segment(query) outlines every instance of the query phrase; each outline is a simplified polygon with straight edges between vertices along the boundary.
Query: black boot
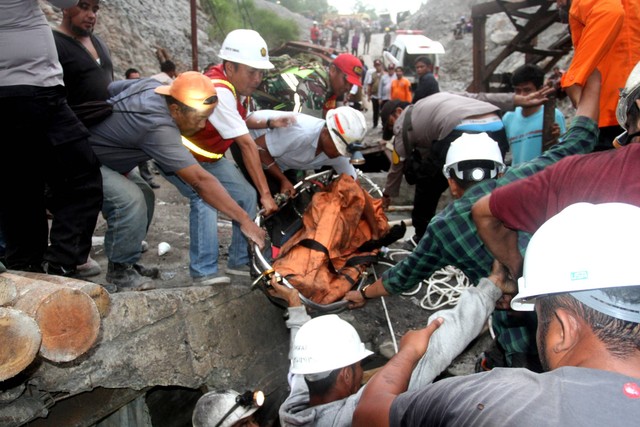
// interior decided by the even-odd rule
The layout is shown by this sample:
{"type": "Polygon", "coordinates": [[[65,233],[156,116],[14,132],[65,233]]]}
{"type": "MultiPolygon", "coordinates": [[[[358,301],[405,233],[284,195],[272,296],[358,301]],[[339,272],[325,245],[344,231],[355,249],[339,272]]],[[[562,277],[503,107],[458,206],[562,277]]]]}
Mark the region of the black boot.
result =
{"type": "Polygon", "coordinates": [[[154,267],[148,268],[138,263],[134,263],[133,267],[140,275],[154,279],[158,279],[160,276],[160,272],[158,268],[154,267]]]}
{"type": "Polygon", "coordinates": [[[140,291],[154,289],[153,282],[150,278],[143,276],[135,269],[134,264],[125,264],[109,262],[106,277],[107,282],[117,285],[119,291],[140,291]]]}
{"type": "Polygon", "coordinates": [[[73,278],[77,277],[76,274],[76,270],[75,266],[73,267],[66,267],[46,261],[42,262],[42,271],[47,274],[68,277],[73,278]]]}

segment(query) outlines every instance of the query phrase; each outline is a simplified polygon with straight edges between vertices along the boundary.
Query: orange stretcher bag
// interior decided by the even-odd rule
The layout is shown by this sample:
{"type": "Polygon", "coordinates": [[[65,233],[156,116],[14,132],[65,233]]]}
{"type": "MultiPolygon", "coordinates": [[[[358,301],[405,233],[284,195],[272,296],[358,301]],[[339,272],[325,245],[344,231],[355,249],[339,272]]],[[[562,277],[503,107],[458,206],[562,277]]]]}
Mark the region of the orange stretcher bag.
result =
{"type": "Polygon", "coordinates": [[[378,249],[367,251],[358,250],[363,244],[380,238],[388,233],[389,229],[387,218],[382,208],[382,201],[371,196],[350,176],[343,174],[324,189],[314,195],[302,218],[303,227],[282,246],[278,259],[273,263],[273,268],[303,295],[316,303],[327,304],[341,299],[354,285],[368,264],[374,260],[378,249]]]}

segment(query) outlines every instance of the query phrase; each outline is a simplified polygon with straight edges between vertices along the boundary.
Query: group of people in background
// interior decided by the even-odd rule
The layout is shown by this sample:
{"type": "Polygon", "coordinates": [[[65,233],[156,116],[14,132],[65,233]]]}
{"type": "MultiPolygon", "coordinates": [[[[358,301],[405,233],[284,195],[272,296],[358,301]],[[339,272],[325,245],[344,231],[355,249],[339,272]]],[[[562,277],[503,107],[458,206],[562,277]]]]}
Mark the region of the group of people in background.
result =
{"type": "Polygon", "coordinates": [[[309,39],[313,44],[334,48],[339,48],[344,51],[351,51],[349,52],[357,57],[360,53],[369,55],[371,39],[373,32],[369,21],[342,20],[337,22],[328,21],[321,25],[316,21],[313,21],[309,39]]]}

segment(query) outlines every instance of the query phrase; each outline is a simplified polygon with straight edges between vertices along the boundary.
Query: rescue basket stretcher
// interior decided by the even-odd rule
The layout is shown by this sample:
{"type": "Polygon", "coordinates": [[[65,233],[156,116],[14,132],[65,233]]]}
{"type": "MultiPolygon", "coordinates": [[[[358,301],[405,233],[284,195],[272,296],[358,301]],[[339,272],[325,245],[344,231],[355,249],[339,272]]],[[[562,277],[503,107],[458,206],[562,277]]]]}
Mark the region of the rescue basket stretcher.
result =
{"type": "Polygon", "coordinates": [[[335,254],[336,247],[326,247],[315,240],[309,238],[308,229],[316,225],[318,229],[326,225],[334,215],[339,216],[348,210],[343,207],[333,208],[317,204],[319,199],[327,197],[341,185],[353,186],[353,179],[345,175],[341,177],[334,174],[333,169],[310,175],[294,185],[296,192],[294,197],[275,196],[280,210],[266,218],[261,210],[255,218],[255,223],[267,231],[267,247],[262,253],[256,245],[253,245],[252,269],[259,275],[252,285],[261,289],[274,304],[284,307],[285,302],[271,296],[268,290],[270,278],[274,275],[287,287],[298,289],[302,301],[309,312],[328,313],[339,312],[347,308],[348,303],[341,298],[350,289],[360,289],[370,281],[372,273],[375,279],[380,267],[374,268],[378,260],[378,250],[359,243],[365,239],[371,247],[367,231],[377,224],[386,236],[389,230],[387,219],[381,208],[382,189],[358,169],[357,189],[348,189],[338,196],[342,203],[349,203],[350,194],[359,192],[365,201],[356,200],[354,204],[358,206],[373,206],[378,214],[373,221],[369,215],[367,223],[358,223],[355,230],[347,230],[344,224],[357,222],[350,218],[335,218],[337,238],[344,232],[343,241],[348,240],[356,245],[357,250],[349,253],[346,260],[335,254]],[[316,265],[318,257],[326,256],[321,270],[313,281],[338,281],[338,287],[329,291],[309,289],[299,282],[297,271],[291,271],[290,267],[282,266],[283,259],[302,246],[302,251],[311,252],[296,268],[310,270],[313,275],[317,271],[309,265],[316,265]],[[329,217],[320,220],[320,224],[313,224],[309,228],[311,216],[325,214],[329,217]],[[366,246],[367,250],[359,251],[366,246]]]}

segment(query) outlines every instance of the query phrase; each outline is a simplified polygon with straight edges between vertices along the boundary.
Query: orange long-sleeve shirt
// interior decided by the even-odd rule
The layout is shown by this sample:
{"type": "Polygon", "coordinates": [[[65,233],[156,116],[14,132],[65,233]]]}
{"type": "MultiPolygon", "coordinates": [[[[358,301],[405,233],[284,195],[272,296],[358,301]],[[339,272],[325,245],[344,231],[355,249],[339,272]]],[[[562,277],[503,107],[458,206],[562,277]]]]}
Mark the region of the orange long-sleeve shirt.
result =
{"type": "Polygon", "coordinates": [[[569,11],[569,21],[575,53],[569,68],[562,78],[562,87],[568,87],[576,84],[583,86],[594,69],[598,68],[602,76],[599,127],[613,126],[618,124],[616,119],[615,112],[620,90],[624,87],[628,76],[640,57],[640,0],[574,0],[569,11]]]}
{"type": "Polygon", "coordinates": [[[393,80],[391,83],[391,87],[390,98],[393,100],[399,100],[407,102],[411,102],[412,98],[411,88],[411,84],[408,79],[404,78],[393,80]]]}

